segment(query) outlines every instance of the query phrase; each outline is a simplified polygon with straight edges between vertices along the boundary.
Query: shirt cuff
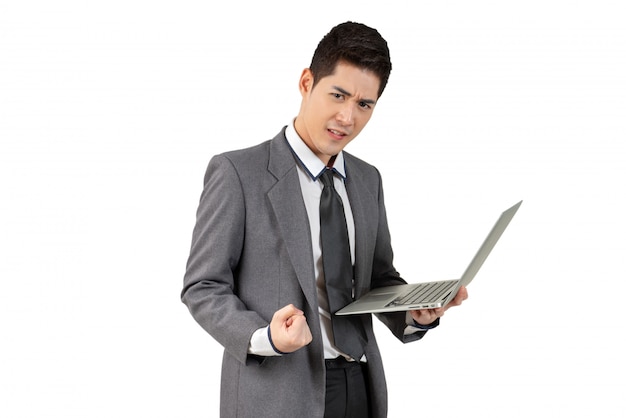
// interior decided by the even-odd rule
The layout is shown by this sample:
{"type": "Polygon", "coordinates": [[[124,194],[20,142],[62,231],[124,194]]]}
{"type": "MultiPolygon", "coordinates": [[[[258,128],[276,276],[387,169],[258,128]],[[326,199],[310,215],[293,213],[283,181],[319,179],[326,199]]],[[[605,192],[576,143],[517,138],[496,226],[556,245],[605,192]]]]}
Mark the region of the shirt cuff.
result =
{"type": "Polygon", "coordinates": [[[259,329],[254,332],[251,338],[248,350],[248,353],[251,354],[261,356],[279,356],[282,354],[275,349],[270,339],[269,325],[259,329]]]}
{"type": "Polygon", "coordinates": [[[406,321],[407,327],[405,328],[404,335],[408,335],[417,332],[422,331],[426,331],[434,328],[438,326],[440,322],[440,317],[430,324],[426,325],[422,325],[416,322],[412,317],[408,310],[406,313],[406,321]]]}

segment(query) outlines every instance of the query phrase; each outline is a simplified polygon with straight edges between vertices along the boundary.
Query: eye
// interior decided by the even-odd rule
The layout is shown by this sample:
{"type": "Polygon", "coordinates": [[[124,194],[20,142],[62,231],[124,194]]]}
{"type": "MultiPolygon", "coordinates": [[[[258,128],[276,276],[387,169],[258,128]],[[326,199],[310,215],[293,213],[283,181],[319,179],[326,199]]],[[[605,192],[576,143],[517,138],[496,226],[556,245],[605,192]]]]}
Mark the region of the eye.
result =
{"type": "Polygon", "coordinates": [[[359,107],[361,107],[363,109],[371,109],[371,105],[368,103],[364,101],[360,101],[359,103],[359,107]]]}
{"type": "Polygon", "coordinates": [[[341,93],[334,92],[330,94],[334,99],[341,100],[344,98],[344,95],[341,93]]]}

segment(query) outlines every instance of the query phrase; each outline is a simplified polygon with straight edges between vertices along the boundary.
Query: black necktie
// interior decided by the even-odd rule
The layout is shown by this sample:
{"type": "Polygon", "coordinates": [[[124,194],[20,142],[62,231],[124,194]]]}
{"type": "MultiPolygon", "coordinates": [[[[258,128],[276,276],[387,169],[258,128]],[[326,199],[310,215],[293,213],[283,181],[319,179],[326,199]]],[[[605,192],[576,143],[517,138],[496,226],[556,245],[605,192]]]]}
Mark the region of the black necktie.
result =
{"type": "Polygon", "coordinates": [[[328,169],[319,177],[324,185],[320,201],[320,220],[322,251],[322,258],[326,288],[331,316],[335,345],[343,352],[358,360],[363,356],[363,348],[365,336],[362,325],[359,318],[354,316],[335,316],[335,312],[352,302],[352,289],[353,271],[351,259],[348,233],[342,201],[334,187],[332,169],[328,169]]]}

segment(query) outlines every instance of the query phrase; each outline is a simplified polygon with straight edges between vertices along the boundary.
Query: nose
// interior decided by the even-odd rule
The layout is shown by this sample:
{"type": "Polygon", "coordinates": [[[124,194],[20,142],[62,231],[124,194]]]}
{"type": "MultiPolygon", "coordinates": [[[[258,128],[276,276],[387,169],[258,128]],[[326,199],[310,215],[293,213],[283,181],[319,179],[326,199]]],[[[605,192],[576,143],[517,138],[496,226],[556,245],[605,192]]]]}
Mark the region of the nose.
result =
{"type": "Polygon", "coordinates": [[[353,122],[353,107],[352,103],[347,102],[349,103],[346,103],[342,106],[337,114],[337,120],[344,125],[351,125],[353,122]]]}

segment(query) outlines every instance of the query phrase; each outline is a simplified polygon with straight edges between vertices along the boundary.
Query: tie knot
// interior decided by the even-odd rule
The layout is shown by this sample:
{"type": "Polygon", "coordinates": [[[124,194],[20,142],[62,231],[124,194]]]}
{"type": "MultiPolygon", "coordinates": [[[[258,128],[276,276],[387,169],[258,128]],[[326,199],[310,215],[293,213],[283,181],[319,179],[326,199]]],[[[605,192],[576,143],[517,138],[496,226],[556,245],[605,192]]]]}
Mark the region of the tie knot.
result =
{"type": "Polygon", "coordinates": [[[324,187],[329,187],[334,188],[333,180],[334,176],[333,174],[333,170],[329,168],[327,168],[322,174],[320,177],[321,180],[324,185],[324,187]]]}

